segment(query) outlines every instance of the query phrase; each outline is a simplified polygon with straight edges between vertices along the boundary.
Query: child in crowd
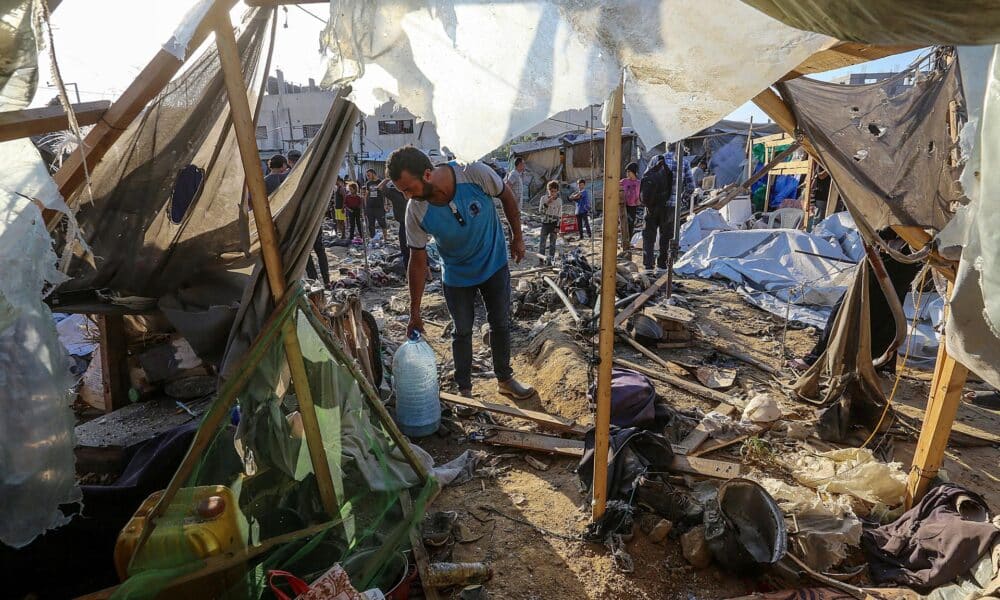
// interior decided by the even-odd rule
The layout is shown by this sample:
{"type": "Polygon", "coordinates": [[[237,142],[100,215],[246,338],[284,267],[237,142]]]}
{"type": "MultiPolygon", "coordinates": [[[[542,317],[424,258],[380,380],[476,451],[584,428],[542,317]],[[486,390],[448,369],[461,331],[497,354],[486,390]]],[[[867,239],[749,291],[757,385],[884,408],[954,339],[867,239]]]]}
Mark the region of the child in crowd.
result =
{"type": "Polygon", "coordinates": [[[583,239],[585,228],[587,237],[592,238],[592,234],[589,219],[589,215],[591,208],[591,203],[589,193],[586,187],[586,179],[579,179],[577,183],[578,187],[578,191],[570,195],[569,199],[577,204],[575,212],[577,224],[577,228],[579,235],[579,239],[583,239]]]}
{"type": "MultiPolygon", "coordinates": [[[[540,254],[545,254],[546,242],[550,238],[549,262],[554,258],[556,250],[556,243],[562,211],[562,200],[560,194],[560,185],[558,181],[550,181],[547,185],[547,194],[540,199],[539,210],[542,216],[540,254]]],[[[544,260],[539,258],[540,264],[544,264],[544,260]]]]}
{"type": "Polygon", "coordinates": [[[363,204],[363,200],[358,193],[359,187],[357,183],[352,181],[348,183],[348,193],[344,199],[348,228],[348,240],[355,240],[355,229],[357,229],[358,234],[362,234],[363,228],[361,216],[363,204]]]}
{"type": "Polygon", "coordinates": [[[627,218],[627,232],[626,239],[630,241],[634,232],[637,215],[638,206],[640,205],[640,180],[638,174],[638,163],[632,162],[626,166],[626,177],[620,180],[620,184],[625,211],[627,218]]]}

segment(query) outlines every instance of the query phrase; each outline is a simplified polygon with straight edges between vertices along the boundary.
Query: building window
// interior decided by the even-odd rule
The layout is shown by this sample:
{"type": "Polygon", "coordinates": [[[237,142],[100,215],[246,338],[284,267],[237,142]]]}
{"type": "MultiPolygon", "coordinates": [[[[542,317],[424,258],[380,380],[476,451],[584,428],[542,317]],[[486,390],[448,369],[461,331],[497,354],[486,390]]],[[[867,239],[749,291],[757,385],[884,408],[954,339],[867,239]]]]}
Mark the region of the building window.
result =
{"type": "Polygon", "coordinates": [[[256,126],[256,138],[261,140],[267,139],[268,135],[267,128],[266,126],[256,126]]]}
{"type": "Polygon", "coordinates": [[[380,120],[378,123],[378,131],[379,135],[406,134],[412,134],[414,131],[414,123],[412,119],[410,120],[380,120]]]}
{"type": "Polygon", "coordinates": [[[303,137],[307,139],[311,139],[317,135],[321,127],[321,124],[306,124],[302,126],[303,133],[303,137]]]}

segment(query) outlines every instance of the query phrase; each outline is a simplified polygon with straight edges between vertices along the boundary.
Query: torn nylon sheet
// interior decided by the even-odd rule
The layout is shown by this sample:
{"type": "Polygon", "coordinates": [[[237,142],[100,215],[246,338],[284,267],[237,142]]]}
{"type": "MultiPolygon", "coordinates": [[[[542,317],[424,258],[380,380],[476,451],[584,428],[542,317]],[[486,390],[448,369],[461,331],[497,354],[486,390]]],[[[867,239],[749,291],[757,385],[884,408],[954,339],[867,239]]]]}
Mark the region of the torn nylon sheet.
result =
{"type": "Polygon", "coordinates": [[[613,4],[594,0],[543,0],[503,3],[469,0],[353,2],[349,0],[331,0],[331,17],[322,41],[332,55],[323,84],[353,82],[352,102],[369,115],[386,100],[393,100],[423,119],[435,122],[442,142],[461,160],[477,159],[557,112],[603,102],[626,72],[625,101],[633,125],[647,146],[684,137],[712,124],[789,72],[813,53],[835,43],[832,38],[792,29],[736,0],[638,0],[613,4]]]}
{"type": "MultiPolygon", "coordinates": [[[[854,276],[855,262],[843,252],[838,238],[785,229],[738,231],[716,231],[692,247],[676,264],[675,273],[694,277],[727,279],[735,284],[739,293],[752,304],[783,318],[787,315],[790,320],[822,328],[832,307],[844,292],[854,276]]],[[[853,229],[841,231],[846,238],[853,229]]]]}
{"type": "Polygon", "coordinates": [[[1000,139],[1000,46],[992,48],[961,49],[963,85],[969,91],[969,124],[962,132],[963,144],[971,147],[961,179],[963,190],[971,200],[969,205],[960,210],[939,237],[939,244],[946,252],[948,247],[963,246],[946,325],[946,344],[949,354],[993,386],[1000,388],[1000,139]],[[973,90],[985,90],[979,96],[973,90]]]}

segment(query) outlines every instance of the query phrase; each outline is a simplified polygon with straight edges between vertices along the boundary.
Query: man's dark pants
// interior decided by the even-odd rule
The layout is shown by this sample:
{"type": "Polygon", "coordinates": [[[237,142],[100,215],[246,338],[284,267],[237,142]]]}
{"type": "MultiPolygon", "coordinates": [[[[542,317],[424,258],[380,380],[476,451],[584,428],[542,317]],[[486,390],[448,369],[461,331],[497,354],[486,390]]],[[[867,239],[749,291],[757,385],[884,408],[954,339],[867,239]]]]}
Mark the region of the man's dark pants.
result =
{"type": "MultiPolygon", "coordinates": [[[[322,278],[323,283],[328,286],[330,283],[330,276],[328,258],[326,254],[326,250],[322,242],[322,231],[320,231],[314,243],[313,247],[319,266],[319,274],[322,278]]],[[[306,269],[308,277],[315,280],[317,276],[316,268],[313,261],[311,254],[307,263],[306,269]]]]}
{"type": "Polygon", "coordinates": [[[444,286],[444,295],[454,323],[452,347],[455,366],[455,380],[460,389],[472,389],[471,375],[473,351],[472,338],[475,316],[475,300],[477,294],[481,295],[486,307],[488,320],[491,329],[490,342],[494,371],[498,381],[506,381],[514,375],[510,365],[510,314],[511,296],[509,268],[505,265],[487,280],[476,286],[464,287],[444,286]]]}
{"type": "Polygon", "coordinates": [[[646,269],[652,269],[654,265],[655,250],[657,233],[659,232],[659,255],[656,259],[655,264],[657,268],[666,268],[667,264],[670,241],[673,234],[673,207],[667,206],[661,206],[654,209],[648,210],[645,219],[645,227],[643,231],[643,264],[646,269]]]}
{"type": "Polygon", "coordinates": [[[410,250],[407,244],[406,232],[405,227],[405,223],[401,222],[399,223],[398,232],[399,244],[402,255],[403,272],[405,273],[409,262],[410,250]]]}

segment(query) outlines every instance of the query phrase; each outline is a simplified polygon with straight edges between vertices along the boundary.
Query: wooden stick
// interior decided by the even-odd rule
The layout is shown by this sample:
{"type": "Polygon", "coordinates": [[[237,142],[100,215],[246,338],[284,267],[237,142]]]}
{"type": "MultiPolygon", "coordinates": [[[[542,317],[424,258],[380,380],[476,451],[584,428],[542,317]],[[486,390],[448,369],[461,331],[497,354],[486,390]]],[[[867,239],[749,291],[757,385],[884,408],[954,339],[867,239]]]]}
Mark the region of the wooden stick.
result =
{"type": "MultiPolygon", "coordinates": [[[[429,569],[430,563],[429,556],[422,540],[419,526],[410,528],[409,537],[414,558],[423,588],[423,595],[426,600],[437,600],[441,597],[436,588],[430,585],[429,569]]],[[[400,495],[399,500],[405,518],[409,520],[413,512],[412,499],[408,490],[403,490],[400,495]]]]}
{"type": "MultiPolygon", "coordinates": [[[[68,116],[61,106],[47,106],[47,107],[0,112],[0,141],[6,141],[69,129],[68,116]]],[[[106,100],[90,102],[71,104],[78,123],[81,127],[96,124],[112,104],[106,100]]]]}
{"type": "MultiPolygon", "coordinates": [[[[515,431],[499,431],[484,441],[489,444],[522,449],[575,458],[581,458],[584,453],[584,441],[572,440],[532,433],[515,431]]],[[[671,462],[670,469],[675,471],[714,478],[729,479],[741,476],[741,466],[737,463],[681,456],[674,456],[671,462]]]]}
{"type": "MultiPolygon", "coordinates": [[[[947,353],[945,338],[941,338],[940,344],[924,420],[917,443],[911,468],[908,479],[904,506],[908,509],[920,500],[941,467],[954,420],[960,403],[963,389],[969,370],[947,353]]],[[[946,294],[950,298],[953,285],[949,283],[946,294]]],[[[943,321],[947,321],[947,302],[943,321]]]]}
{"type": "Polygon", "coordinates": [[[695,395],[717,403],[730,403],[733,401],[729,397],[724,394],[718,392],[663,371],[652,370],[627,360],[618,358],[614,358],[614,363],[627,368],[634,370],[647,376],[669,384],[695,395]]]}
{"type": "Polygon", "coordinates": [[[441,391],[440,396],[443,401],[518,418],[528,420],[538,424],[544,428],[557,432],[583,435],[589,429],[571,420],[541,412],[477,400],[441,391]]]}
{"type": "Polygon", "coordinates": [[[595,453],[593,480],[592,520],[598,521],[605,512],[607,497],[607,466],[609,446],[611,402],[611,384],[615,326],[614,311],[617,270],[616,266],[620,191],[623,93],[623,84],[621,81],[610,98],[609,119],[605,134],[604,177],[601,289],[599,331],[599,359],[596,396],[595,453]]]}
{"type": "Polygon", "coordinates": [[[699,340],[707,344],[717,351],[737,359],[757,368],[769,374],[776,375],[780,375],[780,370],[756,358],[749,354],[720,341],[713,339],[703,334],[699,336],[699,340]]]}
{"type": "Polygon", "coordinates": [[[751,436],[748,434],[743,434],[729,440],[719,440],[711,444],[706,444],[695,450],[687,454],[688,457],[699,457],[704,455],[730,446],[742,442],[751,436]]]}
{"type": "MultiPolygon", "coordinates": [[[[694,455],[693,452],[711,436],[702,423],[700,423],[678,444],[671,445],[675,453],[681,455],[694,455]]],[[[713,411],[728,416],[735,412],[736,408],[732,405],[727,403],[725,404],[719,404],[713,411]]]]}
{"type": "Polygon", "coordinates": [[[614,327],[618,328],[634,313],[638,310],[664,285],[665,285],[670,277],[670,270],[662,275],[649,287],[645,290],[626,308],[617,315],[614,320],[614,327]]]}
{"type": "Polygon", "coordinates": [[[544,266],[546,267],[541,267],[524,270],[510,273],[511,278],[515,278],[552,270],[556,270],[558,268],[555,266],[544,266]]]}
{"type": "MultiPolygon", "coordinates": [[[[213,12],[215,36],[230,108],[230,113],[250,194],[250,201],[259,237],[262,256],[269,285],[276,301],[280,301],[286,293],[285,273],[275,225],[271,213],[256,142],[255,126],[248,100],[237,43],[228,11],[217,9],[213,12]]],[[[339,514],[339,504],[324,446],[294,319],[286,319],[282,326],[284,347],[298,403],[309,453],[324,509],[331,518],[339,514]]]]}
{"type": "Polygon", "coordinates": [[[571,301],[568,297],[551,278],[546,276],[542,278],[555,292],[567,308],[576,323],[580,324],[582,319],[573,306],[571,301]]]}

